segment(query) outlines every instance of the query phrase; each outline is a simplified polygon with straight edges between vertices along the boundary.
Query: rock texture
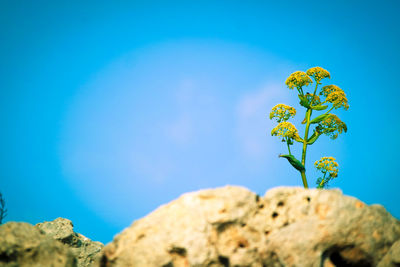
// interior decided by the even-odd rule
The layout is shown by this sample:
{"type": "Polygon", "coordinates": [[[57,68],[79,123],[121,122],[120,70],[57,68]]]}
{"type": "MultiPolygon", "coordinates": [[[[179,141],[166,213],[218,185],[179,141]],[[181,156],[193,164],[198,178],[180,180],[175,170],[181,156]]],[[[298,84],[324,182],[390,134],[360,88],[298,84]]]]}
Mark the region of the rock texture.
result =
{"type": "Polygon", "coordinates": [[[399,267],[400,265],[400,240],[395,243],[392,246],[389,251],[380,262],[378,265],[378,267],[399,267]]]}
{"type": "Polygon", "coordinates": [[[0,267],[43,267],[47,266],[58,267],[76,267],[76,260],[73,254],[66,246],[46,235],[38,229],[27,223],[10,222],[0,226],[0,267]]]}
{"type": "Polygon", "coordinates": [[[89,267],[94,261],[96,257],[104,246],[102,243],[93,241],[80,234],[73,231],[73,225],[71,221],[67,219],[62,218],[58,218],[53,221],[40,223],[35,226],[36,227],[52,238],[61,242],[70,248],[70,249],[77,258],[77,267],[89,267]]]}
{"type": "Polygon", "coordinates": [[[89,267],[94,261],[104,245],[99,242],[94,242],[80,234],[73,231],[73,224],[69,219],[57,218],[56,220],[48,222],[40,223],[35,226],[22,222],[10,222],[0,226],[0,267],[83,267],[89,267]]]}
{"type": "Polygon", "coordinates": [[[135,222],[120,234],[102,250],[97,267],[159,267],[206,266],[210,267],[245,266],[261,267],[270,266],[300,266],[304,267],[335,266],[398,266],[400,245],[400,222],[394,218],[380,205],[367,205],[352,197],[345,196],[338,190],[324,190],[281,187],[273,189],[267,192],[264,197],[260,197],[244,188],[229,186],[226,187],[189,193],[170,203],[161,207],[146,217],[135,222]]]}

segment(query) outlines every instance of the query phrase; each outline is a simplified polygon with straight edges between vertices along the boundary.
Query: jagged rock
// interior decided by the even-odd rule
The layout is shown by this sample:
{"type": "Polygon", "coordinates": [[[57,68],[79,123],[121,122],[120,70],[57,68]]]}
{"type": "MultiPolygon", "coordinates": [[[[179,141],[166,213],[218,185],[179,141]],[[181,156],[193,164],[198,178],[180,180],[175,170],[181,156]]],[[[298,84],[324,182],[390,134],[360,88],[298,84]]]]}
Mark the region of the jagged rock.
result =
{"type": "Polygon", "coordinates": [[[73,225],[71,221],[67,219],[62,218],[58,218],[53,221],[40,223],[35,226],[46,234],[54,239],[59,241],[68,246],[77,258],[77,267],[89,267],[94,261],[96,257],[104,246],[102,243],[93,241],[80,234],[73,231],[73,225]]]}
{"type": "Polygon", "coordinates": [[[345,196],[338,190],[324,190],[283,187],[269,190],[264,197],[260,197],[244,188],[229,186],[222,188],[201,191],[185,194],[176,200],[159,208],[147,216],[135,222],[121,233],[102,250],[100,259],[96,265],[100,267],[157,267],[206,266],[210,267],[245,266],[261,267],[268,266],[300,266],[304,267],[335,266],[375,266],[386,257],[388,261],[397,262],[398,245],[393,245],[400,237],[400,222],[389,214],[382,206],[376,205],[369,206],[352,197],[345,196]]]}
{"type": "Polygon", "coordinates": [[[0,226],[0,267],[43,267],[47,266],[58,267],[76,267],[76,260],[73,254],[69,249],[59,242],[46,235],[41,231],[28,223],[10,222],[0,226]]]}

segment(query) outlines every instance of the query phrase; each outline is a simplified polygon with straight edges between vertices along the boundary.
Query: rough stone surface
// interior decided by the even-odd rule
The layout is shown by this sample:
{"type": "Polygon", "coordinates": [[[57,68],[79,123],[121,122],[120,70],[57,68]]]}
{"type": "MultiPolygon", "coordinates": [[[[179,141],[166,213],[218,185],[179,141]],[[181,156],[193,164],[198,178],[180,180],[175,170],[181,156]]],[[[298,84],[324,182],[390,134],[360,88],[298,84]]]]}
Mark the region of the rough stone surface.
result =
{"type": "Polygon", "coordinates": [[[104,246],[102,243],[93,241],[80,234],[73,231],[73,225],[71,221],[67,219],[62,218],[58,218],[53,221],[40,223],[35,226],[46,234],[54,239],[59,241],[66,245],[73,252],[77,259],[77,267],[88,267],[95,261],[96,257],[104,246]]]}
{"type": "Polygon", "coordinates": [[[140,267],[144,266],[155,267],[206,266],[210,267],[245,266],[261,267],[270,266],[316,266],[376,266],[385,261],[396,264],[398,257],[400,233],[400,222],[392,216],[380,205],[368,205],[352,197],[345,196],[338,190],[323,190],[286,187],[276,188],[267,192],[264,197],[260,197],[244,188],[228,186],[227,187],[201,191],[185,194],[176,200],[159,208],[147,216],[135,222],[121,233],[102,250],[97,266],[102,267],[140,267]]]}
{"type": "Polygon", "coordinates": [[[27,223],[9,222],[0,226],[0,267],[43,267],[47,266],[58,267],[76,267],[76,260],[73,254],[66,246],[46,235],[42,231],[27,223]]]}
{"type": "Polygon", "coordinates": [[[386,254],[378,265],[378,267],[399,267],[400,265],[400,240],[395,243],[392,246],[387,254],[386,254]]]}

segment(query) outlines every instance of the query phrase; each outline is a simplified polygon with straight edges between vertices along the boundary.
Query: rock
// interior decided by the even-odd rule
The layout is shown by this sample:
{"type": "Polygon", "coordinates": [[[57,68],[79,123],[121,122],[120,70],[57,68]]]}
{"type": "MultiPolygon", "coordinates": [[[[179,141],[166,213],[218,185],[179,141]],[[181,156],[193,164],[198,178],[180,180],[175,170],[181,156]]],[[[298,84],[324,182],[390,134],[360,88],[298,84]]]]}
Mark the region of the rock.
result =
{"type": "Polygon", "coordinates": [[[376,266],[393,243],[400,239],[400,221],[394,218],[380,205],[374,205],[368,206],[364,203],[354,198],[345,196],[338,190],[308,190],[297,188],[278,188],[267,192],[264,199],[272,209],[276,205],[276,212],[281,215],[280,222],[283,226],[277,231],[272,231],[267,241],[268,251],[273,251],[285,265],[291,266],[314,266],[376,266]],[[279,211],[277,201],[286,203],[286,208],[279,211]]]}
{"type": "Polygon", "coordinates": [[[65,244],[67,244],[71,246],[75,246],[79,245],[80,241],[77,235],[73,230],[73,225],[71,221],[67,219],[62,218],[58,218],[54,220],[49,222],[47,222],[39,223],[34,226],[41,230],[46,234],[54,239],[58,240],[65,244]]]}
{"type": "Polygon", "coordinates": [[[76,267],[76,260],[72,252],[62,244],[46,235],[38,229],[27,223],[9,222],[0,226],[0,267],[42,267],[46,266],[59,267],[76,267]]]}
{"type": "Polygon", "coordinates": [[[264,197],[260,197],[246,189],[241,187],[228,186],[221,188],[206,190],[185,194],[176,200],[159,208],[147,216],[135,222],[121,233],[102,250],[100,259],[95,265],[99,267],[140,267],[144,266],[157,267],[206,266],[210,267],[245,266],[261,267],[266,266],[300,266],[304,267],[331,266],[375,266],[382,260],[397,262],[399,249],[396,241],[400,240],[400,222],[389,214],[382,206],[376,205],[369,206],[353,197],[344,196],[339,190],[325,190],[284,187],[276,188],[267,192],[264,197]]]}
{"type": "Polygon", "coordinates": [[[392,246],[388,252],[379,263],[378,266],[379,267],[396,267],[400,266],[400,240],[395,243],[392,246]]]}
{"type": "Polygon", "coordinates": [[[67,219],[62,218],[58,218],[53,221],[40,223],[35,226],[36,227],[52,238],[61,242],[71,249],[77,259],[77,267],[89,267],[94,261],[101,250],[104,246],[102,243],[93,241],[80,234],[73,231],[73,225],[71,221],[67,219]]]}

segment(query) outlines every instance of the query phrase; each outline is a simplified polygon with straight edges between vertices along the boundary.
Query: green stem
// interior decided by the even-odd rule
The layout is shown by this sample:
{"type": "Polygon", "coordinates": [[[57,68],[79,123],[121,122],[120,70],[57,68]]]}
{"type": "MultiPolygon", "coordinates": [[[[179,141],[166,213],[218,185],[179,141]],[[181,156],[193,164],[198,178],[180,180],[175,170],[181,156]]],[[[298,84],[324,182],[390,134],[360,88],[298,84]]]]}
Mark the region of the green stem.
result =
{"type": "Polygon", "coordinates": [[[321,183],[319,185],[322,189],[323,184],[324,185],[326,174],[326,172],[325,172],[323,177],[322,178],[321,183]]]}
{"type": "Polygon", "coordinates": [[[334,107],[333,105],[326,113],[326,114],[330,112],[334,107]]]}
{"type": "Polygon", "coordinates": [[[308,188],[308,185],[305,173],[304,169],[302,172],[301,170],[301,174],[304,188],[308,188]]]}
{"type": "MultiPolygon", "coordinates": [[[[328,114],[334,107],[333,104],[332,106],[329,110],[324,113],[324,114],[328,114]]],[[[325,101],[321,103],[321,105],[326,103],[328,101],[325,101]]]]}
{"type": "Polygon", "coordinates": [[[313,105],[315,95],[317,91],[318,85],[319,84],[316,80],[316,86],[314,92],[312,96],[312,99],[310,105],[313,105]]]}
{"type": "MultiPolygon", "coordinates": [[[[301,162],[304,167],[305,167],[305,163],[307,146],[308,135],[310,126],[310,120],[312,112],[312,108],[308,108],[306,112],[306,116],[305,117],[306,121],[306,125],[305,134],[303,141],[302,158],[301,162]]],[[[301,175],[304,188],[308,188],[308,185],[305,173],[305,169],[304,171],[301,171],[301,175]]],[[[312,97],[310,105],[312,105],[314,101],[314,97],[317,91],[319,83],[316,80],[316,85],[312,97]]]]}
{"type": "Polygon", "coordinates": [[[289,139],[288,137],[286,141],[287,144],[289,155],[292,155],[290,150],[289,139]]]}
{"type": "MultiPolygon", "coordinates": [[[[306,113],[306,124],[305,135],[303,141],[302,158],[301,162],[304,167],[305,165],[305,164],[307,145],[308,136],[310,125],[310,120],[312,112],[313,111],[309,108],[306,113]]],[[[305,171],[302,171],[301,174],[303,182],[304,187],[307,188],[308,188],[307,180],[306,178],[305,171]]]]}

